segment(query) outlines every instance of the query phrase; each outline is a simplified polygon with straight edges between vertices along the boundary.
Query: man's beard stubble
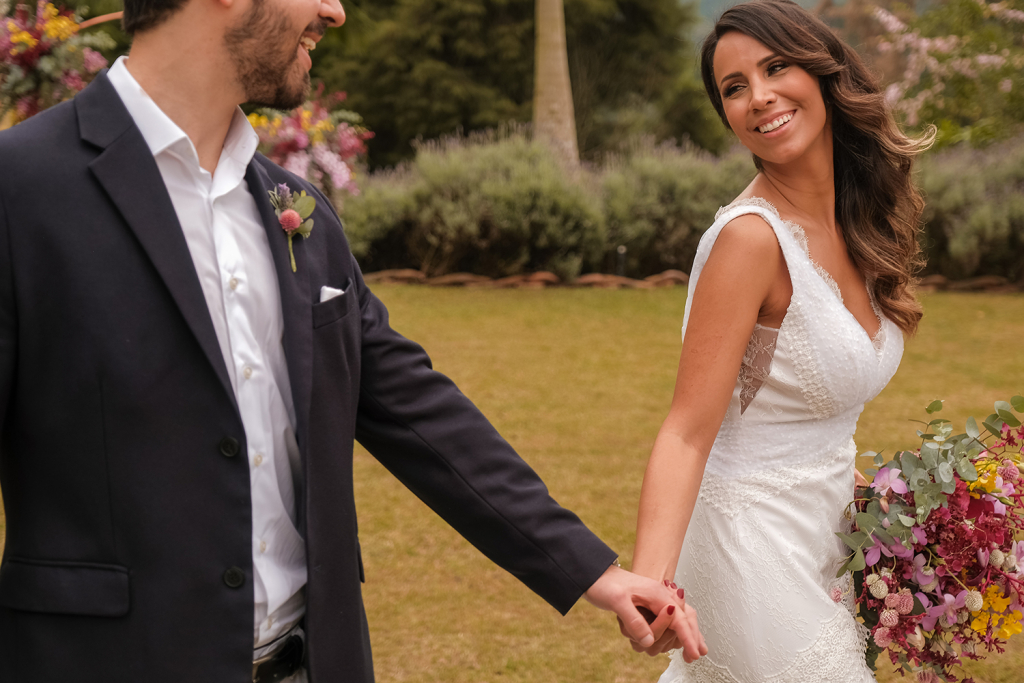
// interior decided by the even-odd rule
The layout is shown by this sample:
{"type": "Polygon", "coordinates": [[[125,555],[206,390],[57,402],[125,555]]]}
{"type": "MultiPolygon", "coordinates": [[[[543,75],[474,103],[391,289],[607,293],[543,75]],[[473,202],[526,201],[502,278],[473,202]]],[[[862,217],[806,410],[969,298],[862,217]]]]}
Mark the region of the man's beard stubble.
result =
{"type": "Polygon", "coordinates": [[[246,101],[253,104],[283,110],[290,110],[299,106],[308,98],[310,91],[310,74],[304,71],[300,83],[289,83],[289,77],[297,62],[297,44],[288,44],[288,36],[292,32],[290,23],[284,13],[274,13],[266,0],[254,0],[252,7],[245,17],[225,34],[225,44],[234,65],[237,77],[243,88],[246,101]]]}

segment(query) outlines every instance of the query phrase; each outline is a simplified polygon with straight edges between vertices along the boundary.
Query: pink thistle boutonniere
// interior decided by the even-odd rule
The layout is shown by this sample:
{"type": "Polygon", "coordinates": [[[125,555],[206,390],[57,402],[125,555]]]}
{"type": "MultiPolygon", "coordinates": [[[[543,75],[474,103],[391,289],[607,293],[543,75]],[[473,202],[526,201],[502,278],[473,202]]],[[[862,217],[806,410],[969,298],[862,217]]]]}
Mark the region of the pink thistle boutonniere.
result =
{"type": "Polygon", "coordinates": [[[297,234],[304,238],[308,238],[313,228],[313,221],[310,217],[316,206],[315,198],[301,191],[296,195],[284,184],[280,184],[268,192],[270,199],[281,226],[287,235],[292,272],[297,272],[293,248],[293,238],[297,234]]]}

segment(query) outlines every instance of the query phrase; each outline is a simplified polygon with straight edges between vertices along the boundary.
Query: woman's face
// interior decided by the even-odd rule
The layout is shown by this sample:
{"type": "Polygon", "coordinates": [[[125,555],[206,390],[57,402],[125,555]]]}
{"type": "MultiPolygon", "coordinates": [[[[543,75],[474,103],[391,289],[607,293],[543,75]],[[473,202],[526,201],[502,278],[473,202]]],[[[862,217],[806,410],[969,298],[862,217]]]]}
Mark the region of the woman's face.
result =
{"type": "Polygon", "coordinates": [[[732,30],[720,38],[714,56],[713,69],[727,121],[744,146],[765,162],[773,164],[787,164],[816,149],[830,150],[831,132],[817,77],[779,55],[752,37],[732,30]]]}

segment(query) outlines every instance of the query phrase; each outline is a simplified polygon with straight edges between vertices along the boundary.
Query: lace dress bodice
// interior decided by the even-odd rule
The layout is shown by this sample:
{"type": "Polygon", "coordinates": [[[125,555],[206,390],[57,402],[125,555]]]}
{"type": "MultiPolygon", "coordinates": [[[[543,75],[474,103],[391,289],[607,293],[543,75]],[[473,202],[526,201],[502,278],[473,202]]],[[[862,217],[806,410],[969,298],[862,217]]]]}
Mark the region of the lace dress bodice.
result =
{"type": "MultiPolygon", "coordinates": [[[[878,394],[895,373],[903,352],[903,336],[892,322],[880,315],[878,333],[872,339],[845,305],[838,287],[832,278],[809,257],[805,235],[799,226],[781,219],[774,207],[764,200],[752,197],[720,209],[713,225],[700,241],[691,275],[690,293],[697,291],[701,271],[722,228],[739,215],[756,212],[772,226],[779,241],[792,280],[793,295],[779,330],[757,325],[751,337],[729,407],[707,466],[709,470],[719,475],[814,461],[817,450],[832,451],[851,437],[864,404],[878,394]],[[814,447],[796,453],[791,446],[796,442],[810,442],[814,447]]],[[[687,298],[683,330],[684,338],[693,296],[687,298]]]]}
{"type": "Polygon", "coordinates": [[[874,679],[864,662],[864,628],[852,617],[848,579],[834,578],[846,552],[834,533],[850,529],[843,512],[853,493],[853,472],[856,453],[852,438],[865,403],[877,395],[894,375],[903,352],[903,335],[893,323],[879,314],[879,330],[873,339],[845,306],[839,289],[830,276],[811,259],[802,228],[783,219],[769,202],[755,198],[740,200],[720,210],[699,245],[692,270],[683,324],[684,341],[694,294],[700,291],[700,274],[723,227],[741,214],[758,214],[772,227],[783,253],[792,283],[792,298],[779,329],[756,325],[747,347],[727,412],[708,458],[698,500],[686,534],[676,578],[697,610],[710,653],[693,665],[686,665],[676,652],[660,683],[865,683],[874,679]],[[845,595],[838,605],[832,593],[845,595]]]}

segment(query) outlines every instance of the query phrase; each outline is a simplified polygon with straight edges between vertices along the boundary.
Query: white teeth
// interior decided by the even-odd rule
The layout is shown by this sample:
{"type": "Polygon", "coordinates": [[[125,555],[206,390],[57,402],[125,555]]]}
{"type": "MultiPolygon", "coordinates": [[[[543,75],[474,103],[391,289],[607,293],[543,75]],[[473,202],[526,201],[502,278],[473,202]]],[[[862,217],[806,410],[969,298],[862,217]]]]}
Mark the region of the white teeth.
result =
{"type": "Polygon", "coordinates": [[[300,42],[301,46],[310,51],[315,50],[316,46],[316,42],[310,38],[304,36],[300,42]]]}
{"type": "Polygon", "coordinates": [[[792,114],[786,114],[768,123],[757,128],[762,133],[767,133],[779,127],[793,118],[792,114]]]}

